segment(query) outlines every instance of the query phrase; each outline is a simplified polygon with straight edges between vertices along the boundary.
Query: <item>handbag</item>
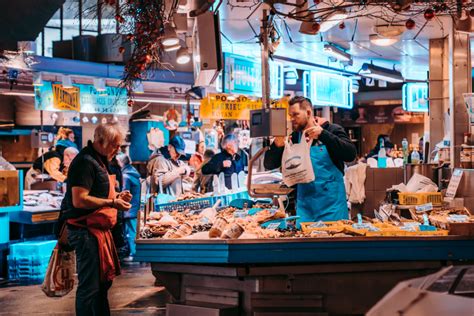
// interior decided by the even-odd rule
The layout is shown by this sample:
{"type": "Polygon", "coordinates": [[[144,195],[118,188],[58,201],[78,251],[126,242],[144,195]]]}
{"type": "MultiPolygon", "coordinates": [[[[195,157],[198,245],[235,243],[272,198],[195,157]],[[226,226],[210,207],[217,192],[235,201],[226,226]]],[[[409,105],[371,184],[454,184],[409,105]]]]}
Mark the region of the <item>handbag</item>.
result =
{"type": "Polygon", "coordinates": [[[308,142],[304,136],[304,131],[300,143],[292,144],[288,140],[285,142],[285,146],[282,158],[282,171],[283,181],[289,188],[297,184],[308,183],[314,181],[315,177],[310,154],[311,142],[308,142]]]}

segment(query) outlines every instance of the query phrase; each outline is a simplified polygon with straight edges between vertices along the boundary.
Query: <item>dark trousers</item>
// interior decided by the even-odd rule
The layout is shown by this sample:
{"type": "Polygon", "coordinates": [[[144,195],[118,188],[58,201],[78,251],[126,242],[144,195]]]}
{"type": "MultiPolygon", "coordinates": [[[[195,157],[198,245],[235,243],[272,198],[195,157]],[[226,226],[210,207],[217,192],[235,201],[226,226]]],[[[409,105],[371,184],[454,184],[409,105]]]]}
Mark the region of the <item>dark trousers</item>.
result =
{"type": "Polygon", "coordinates": [[[78,283],[76,295],[76,315],[81,316],[102,316],[106,316],[110,315],[110,309],[107,296],[108,290],[111,286],[113,282],[101,282],[100,279],[98,243],[95,237],[89,233],[88,229],[68,229],[68,239],[71,246],[75,249],[77,265],[78,283]]]}

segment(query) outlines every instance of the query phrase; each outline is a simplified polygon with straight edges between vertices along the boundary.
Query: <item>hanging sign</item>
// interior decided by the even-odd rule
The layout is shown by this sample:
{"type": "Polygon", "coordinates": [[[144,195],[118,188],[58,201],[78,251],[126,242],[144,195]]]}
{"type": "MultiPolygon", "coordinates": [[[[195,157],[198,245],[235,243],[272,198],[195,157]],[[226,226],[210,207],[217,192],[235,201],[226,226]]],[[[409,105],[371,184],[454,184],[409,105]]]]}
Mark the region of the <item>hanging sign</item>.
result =
{"type": "Polygon", "coordinates": [[[310,92],[312,104],[318,106],[330,106],[349,109],[352,109],[353,105],[352,80],[351,78],[337,74],[317,71],[312,71],[311,73],[310,92]]]}
{"type": "Polygon", "coordinates": [[[463,170],[461,169],[454,169],[453,173],[450,180],[445,196],[445,201],[450,202],[454,200],[463,175],[463,170]]]}
{"type": "Polygon", "coordinates": [[[463,96],[467,109],[471,126],[473,126],[474,124],[474,93],[464,93],[463,96]]]}
{"type": "Polygon", "coordinates": [[[45,81],[43,85],[35,88],[35,107],[37,110],[56,111],[74,111],[86,114],[120,114],[124,115],[128,114],[127,95],[126,90],[122,88],[107,86],[105,91],[97,91],[93,85],[81,84],[73,84],[73,88],[65,88],[60,84],[45,81]]]}
{"type": "MultiPolygon", "coordinates": [[[[221,119],[228,120],[249,120],[250,116],[250,111],[263,108],[261,100],[254,100],[244,96],[231,96],[224,94],[210,94],[201,101],[200,110],[200,117],[203,119],[213,119],[217,120],[221,119]]],[[[271,107],[287,108],[288,100],[286,98],[273,102],[271,107]]]]}
{"type": "MultiPolygon", "coordinates": [[[[233,54],[225,53],[224,56],[224,69],[222,77],[222,91],[226,93],[247,95],[261,97],[262,95],[262,79],[261,62],[254,59],[233,54]]],[[[276,99],[281,98],[283,95],[284,74],[283,69],[283,64],[278,62],[270,61],[269,63],[270,77],[270,97],[276,99]]]]}
{"type": "Polygon", "coordinates": [[[403,97],[402,95],[403,105],[403,110],[410,112],[428,112],[429,107],[428,102],[428,83],[405,83],[402,89],[403,97]]]}
{"type": "Polygon", "coordinates": [[[53,105],[54,109],[60,110],[71,111],[75,111],[80,112],[80,96],[78,87],[65,88],[60,84],[52,84],[53,96],[53,105]]]}

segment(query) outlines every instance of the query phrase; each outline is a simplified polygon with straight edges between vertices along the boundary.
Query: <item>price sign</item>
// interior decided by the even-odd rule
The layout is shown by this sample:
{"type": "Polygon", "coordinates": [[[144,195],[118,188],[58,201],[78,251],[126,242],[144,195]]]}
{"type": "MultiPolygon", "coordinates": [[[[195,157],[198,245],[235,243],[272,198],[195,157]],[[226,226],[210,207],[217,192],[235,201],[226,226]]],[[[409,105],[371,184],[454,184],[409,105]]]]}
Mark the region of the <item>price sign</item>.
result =
{"type": "Polygon", "coordinates": [[[267,226],[266,230],[267,229],[275,230],[279,228],[280,224],[279,222],[274,222],[276,223],[271,223],[267,226]]]}
{"type": "Polygon", "coordinates": [[[449,202],[453,201],[454,199],[463,175],[463,170],[461,169],[454,169],[453,173],[448,186],[445,197],[445,200],[449,202]]]}
{"type": "Polygon", "coordinates": [[[422,213],[427,212],[433,210],[433,204],[431,203],[426,203],[428,204],[419,205],[415,207],[417,213],[422,213]]]}

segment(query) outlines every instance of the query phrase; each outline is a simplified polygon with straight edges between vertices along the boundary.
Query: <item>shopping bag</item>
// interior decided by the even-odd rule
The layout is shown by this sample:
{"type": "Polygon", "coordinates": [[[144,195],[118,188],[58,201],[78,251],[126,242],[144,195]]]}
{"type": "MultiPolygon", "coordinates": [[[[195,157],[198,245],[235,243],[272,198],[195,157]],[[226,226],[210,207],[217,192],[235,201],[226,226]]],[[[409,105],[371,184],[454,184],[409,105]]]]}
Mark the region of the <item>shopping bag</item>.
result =
{"type": "Polygon", "coordinates": [[[310,154],[310,149],[311,143],[308,143],[303,132],[300,143],[292,144],[288,140],[285,142],[285,146],[282,158],[282,170],[283,182],[289,187],[293,186],[297,184],[308,183],[314,181],[315,177],[313,170],[310,154]]]}
{"type": "Polygon", "coordinates": [[[69,293],[74,288],[74,276],[76,269],[75,251],[67,252],[59,249],[57,244],[52,253],[44,280],[42,286],[42,291],[49,297],[62,297],[69,293]]]}

